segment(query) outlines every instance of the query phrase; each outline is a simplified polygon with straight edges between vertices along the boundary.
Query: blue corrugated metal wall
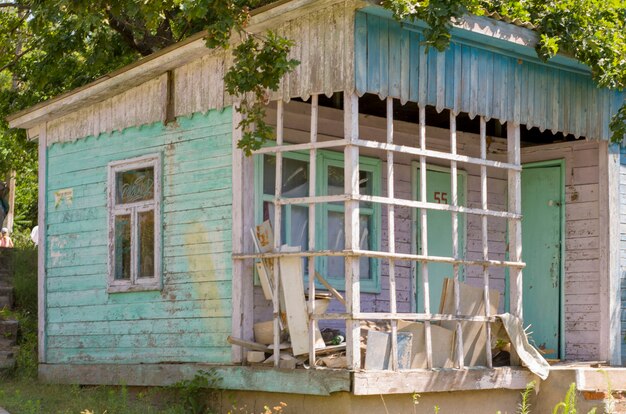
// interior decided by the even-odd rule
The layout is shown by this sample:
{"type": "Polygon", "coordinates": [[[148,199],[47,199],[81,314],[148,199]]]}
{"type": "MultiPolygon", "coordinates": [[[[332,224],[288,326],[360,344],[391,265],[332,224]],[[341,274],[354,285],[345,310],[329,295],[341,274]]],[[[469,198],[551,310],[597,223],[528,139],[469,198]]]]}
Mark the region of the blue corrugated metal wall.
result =
{"type": "Polygon", "coordinates": [[[409,24],[401,24],[389,18],[377,15],[366,10],[357,12],[355,27],[355,70],[357,93],[376,93],[382,98],[389,96],[400,99],[403,103],[409,101],[435,106],[438,110],[449,109],[456,113],[465,112],[472,116],[479,115],[557,132],[599,139],[610,138],[609,121],[624,100],[624,94],[597,88],[589,75],[577,67],[570,70],[562,65],[546,64],[525,55],[517,55],[512,46],[509,51],[453,37],[453,42],[445,52],[440,53],[432,48],[426,55],[419,27],[409,24]]]}

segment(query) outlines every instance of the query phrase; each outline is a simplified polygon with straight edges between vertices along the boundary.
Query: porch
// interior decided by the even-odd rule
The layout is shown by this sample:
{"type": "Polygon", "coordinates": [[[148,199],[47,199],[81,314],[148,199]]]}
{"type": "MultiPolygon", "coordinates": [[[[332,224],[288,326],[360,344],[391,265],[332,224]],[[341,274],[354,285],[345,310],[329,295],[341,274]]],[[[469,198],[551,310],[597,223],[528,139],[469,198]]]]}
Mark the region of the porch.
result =
{"type": "MultiPolygon", "coordinates": [[[[330,98],[314,95],[309,99],[271,104],[268,119],[276,126],[277,144],[263,148],[250,158],[235,155],[235,198],[234,258],[235,304],[237,311],[233,323],[233,336],[253,342],[253,324],[274,318],[273,350],[281,347],[280,315],[286,313],[280,302],[280,261],[285,258],[300,258],[307,262],[291,287],[300,286],[298,296],[308,295],[308,352],[298,360],[320,370],[316,347],[317,325],[341,330],[346,339],[346,366],[353,374],[355,392],[373,393],[422,389],[436,377],[450,389],[459,380],[469,390],[478,379],[467,375],[474,372],[493,388],[522,388],[533,378],[514,368],[494,369],[494,354],[500,351],[491,330],[497,315],[507,311],[521,318],[524,302],[543,305],[530,308],[528,319],[534,322],[550,313],[551,325],[530,336],[551,360],[598,359],[599,354],[576,352],[578,329],[594,326],[600,335],[612,335],[599,323],[583,325],[565,294],[581,299],[580,282],[576,282],[583,258],[600,264],[600,243],[608,243],[597,232],[608,216],[596,213],[606,201],[598,196],[612,156],[604,143],[541,131],[493,119],[408,103],[404,105],[392,98],[335,94],[330,98]],[[522,262],[522,191],[532,194],[529,206],[550,217],[544,224],[554,228],[554,239],[544,241],[541,227],[527,225],[532,262],[522,262]],[[387,361],[373,370],[367,360],[364,321],[369,321],[388,334],[387,361]],[[547,194],[522,186],[522,167],[543,176],[550,166],[556,175],[556,186],[547,194]],[[345,296],[345,307],[335,298],[326,312],[316,312],[315,294],[326,288],[307,276],[316,274],[345,296]],[[268,219],[273,231],[270,249],[259,253],[249,230],[268,219]],[[271,275],[272,295],[253,283],[255,269],[261,261],[274,269],[271,275]],[[577,237],[566,226],[579,226],[576,218],[592,219],[585,224],[590,231],[577,237]],[[464,291],[473,288],[481,293],[472,307],[464,303],[464,291]],[[404,331],[412,332],[412,352],[407,366],[404,331]],[[586,168],[597,173],[582,180],[574,176],[586,168]],[[525,266],[531,266],[527,284],[525,289],[521,275],[525,266]],[[441,342],[441,329],[447,329],[447,342],[441,342]],[[530,298],[523,298],[523,292],[536,287],[530,298]],[[566,273],[574,276],[566,287],[566,273]],[[282,250],[284,243],[297,249],[282,250]]],[[[246,350],[234,345],[233,362],[246,362],[246,350]]],[[[515,349],[509,349],[511,366],[519,365],[515,349]]],[[[281,366],[281,353],[272,353],[272,364],[281,366]]],[[[605,284],[598,268],[597,285],[605,284]]]]}

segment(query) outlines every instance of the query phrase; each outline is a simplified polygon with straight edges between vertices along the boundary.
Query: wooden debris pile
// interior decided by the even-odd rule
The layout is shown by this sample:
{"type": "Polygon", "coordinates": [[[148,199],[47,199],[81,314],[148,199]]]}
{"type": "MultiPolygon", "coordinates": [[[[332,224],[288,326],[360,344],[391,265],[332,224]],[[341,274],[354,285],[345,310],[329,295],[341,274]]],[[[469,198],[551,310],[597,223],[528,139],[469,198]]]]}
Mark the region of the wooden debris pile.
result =
{"type": "MultiPolygon", "coordinates": [[[[251,364],[275,364],[274,342],[279,342],[278,357],[278,367],[283,368],[294,368],[298,366],[308,366],[310,355],[310,330],[313,326],[315,336],[314,347],[317,365],[333,368],[346,368],[344,336],[339,331],[329,330],[323,336],[316,322],[311,324],[311,314],[324,314],[333,298],[345,305],[344,297],[335,289],[318,273],[314,275],[318,282],[329,291],[315,293],[315,304],[312,312],[304,287],[304,275],[301,256],[287,255],[278,259],[278,269],[274,268],[275,259],[264,258],[254,264],[265,299],[272,302],[275,311],[279,316],[276,321],[272,320],[256,323],[254,327],[255,341],[247,341],[239,338],[229,337],[228,341],[247,350],[247,362],[251,364]],[[280,289],[276,288],[276,278],[280,289]],[[278,338],[274,338],[277,331],[278,338]]],[[[261,254],[273,252],[273,242],[274,238],[270,222],[266,221],[251,231],[256,251],[261,254]]],[[[299,252],[301,248],[285,245],[281,247],[280,252],[289,253],[299,252]]]]}
{"type": "MultiPolygon", "coordinates": [[[[538,351],[528,344],[528,340],[519,320],[507,314],[497,315],[500,296],[498,290],[488,290],[488,311],[485,304],[486,294],[485,289],[458,282],[459,292],[455,292],[455,283],[450,279],[444,279],[439,311],[440,315],[460,315],[465,319],[424,322],[396,320],[393,326],[395,337],[392,333],[392,322],[361,321],[361,366],[367,370],[424,369],[429,367],[436,368],[454,368],[461,360],[464,367],[488,366],[488,358],[493,366],[510,365],[512,353],[516,352],[525,364],[543,375],[545,362],[538,351]],[[475,316],[487,316],[500,318],[489,324],[471,319],[475,316]],[[460,330],[462,340],[456,340],[460,330]],[[430,334],[430,341],[426,340],[428,330],[430,334]]],[[[315,365],[331,368],[347,368],[345,339],[341,331],[330,329],[320,330],[316,320],[312,324],[313,315],[324,315],[333,298],[345,306],[344,297],[317,272],[313,276],[328,291],[315,293],[313,310],[305,292],[302,256],[288,254],[278,257],[263,258],[255,265],[265,299],[272,302],[276,319],[254,324],[254,342],[232,337],[228,338],[229,343],[246,348],[246,361],[250,364],[271,364],[283,368],[310,367],[311,356],[315,354],[315,365]]],[[[272,253],[274,236],[268,221],[251,231],[257,253],[272,253]]],[[[285,245],[279,250],[283,253],[297,253],[301,248],[285,245]]]]}

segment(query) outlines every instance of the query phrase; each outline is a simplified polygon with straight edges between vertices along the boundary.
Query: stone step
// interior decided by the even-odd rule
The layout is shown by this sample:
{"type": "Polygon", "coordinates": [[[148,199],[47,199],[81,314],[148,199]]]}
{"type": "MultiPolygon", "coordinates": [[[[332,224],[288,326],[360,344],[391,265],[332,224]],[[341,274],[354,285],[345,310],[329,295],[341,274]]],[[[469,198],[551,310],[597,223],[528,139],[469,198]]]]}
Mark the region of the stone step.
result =
{"type": "Polygon", "coordinates": [[[0,370],[3,369],[11,369],[15,367],[15,355],[13,350],[9,351],[0,351],[0,370]]]}
{"type": "Polygon", "coordinates": [[[0,295],[0,309],[4,309],[4,308],[8,309],[12,309],[13,305],[13,300],[12,295],[0,295]]]}
{"type": "Polygon", "coordinates": [[[1,308],[5,307],[11,309],[13,305],[13,289],[12,287],[4,286],[0,286],[0,308],[1,308]]]}
{"type": "Polygon", "coordinates": [[[17,341],[15,337],[10,337],[6,338],[0,337],[0,351],[5,351],[13,349],[14,346],[16,346],[17,341]]]}
{"type": "Polygon", "coordinates": [[[0,319],[0,337],[6,339],[12,339],[17,340],[18,330],[19,325],[17,320],[4,320],[0,319]]]}

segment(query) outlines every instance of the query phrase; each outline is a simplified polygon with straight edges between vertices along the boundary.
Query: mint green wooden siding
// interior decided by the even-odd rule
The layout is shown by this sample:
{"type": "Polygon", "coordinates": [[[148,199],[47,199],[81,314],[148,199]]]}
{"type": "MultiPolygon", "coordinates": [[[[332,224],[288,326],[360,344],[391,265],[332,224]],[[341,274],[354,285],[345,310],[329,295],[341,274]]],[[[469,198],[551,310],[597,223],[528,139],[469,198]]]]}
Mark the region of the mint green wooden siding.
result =
{"type": "Polygon", "coordinates": [[[231,140],[232,114],[229,109],[179,119],[177,126],[151,125],[50,146],[48,150],[47,202],[46,221],[47,225],[46,290],[47,311],[46,350],[48,363],[90,363],[229,362],[231,350],[225,340],[231,329],[231,239],[232,217],[231,140]],[[108,224],[107,219],[107,163],[154,153],[162,155],[162,250],[163,291],[107,293],[108,224]],[[65,200],[55,203],[55,192],[70,188],[73,196],[70,204],[65,200]]]}

